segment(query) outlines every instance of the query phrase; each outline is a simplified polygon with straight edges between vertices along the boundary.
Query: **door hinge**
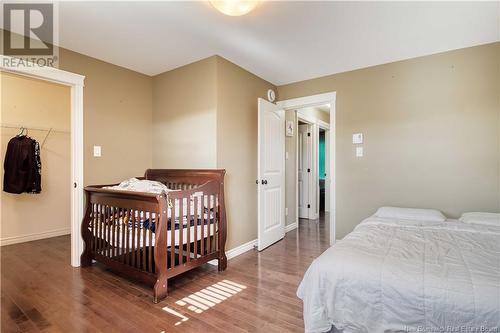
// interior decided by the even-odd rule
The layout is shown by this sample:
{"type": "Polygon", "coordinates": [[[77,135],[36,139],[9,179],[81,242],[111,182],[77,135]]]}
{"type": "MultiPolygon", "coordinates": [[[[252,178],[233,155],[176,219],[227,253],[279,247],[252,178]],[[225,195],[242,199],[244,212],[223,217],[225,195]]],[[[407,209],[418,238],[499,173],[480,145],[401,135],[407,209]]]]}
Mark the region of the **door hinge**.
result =
{"type": "Polygon", "coordinates": [[[310,167],[309,169],[308,167],[307,172],[310,173],[311,171],[310,167]]]}
{"type": "Polygon", "coordinates": [[[307,134],[309,138],[311,135],[311,133],[309,132],[307,134]]]}
{"type": "Polygon", "coordinates": [[[311,208],[310,203],[309,205],[308,203],[307,208],[311,208]]]}

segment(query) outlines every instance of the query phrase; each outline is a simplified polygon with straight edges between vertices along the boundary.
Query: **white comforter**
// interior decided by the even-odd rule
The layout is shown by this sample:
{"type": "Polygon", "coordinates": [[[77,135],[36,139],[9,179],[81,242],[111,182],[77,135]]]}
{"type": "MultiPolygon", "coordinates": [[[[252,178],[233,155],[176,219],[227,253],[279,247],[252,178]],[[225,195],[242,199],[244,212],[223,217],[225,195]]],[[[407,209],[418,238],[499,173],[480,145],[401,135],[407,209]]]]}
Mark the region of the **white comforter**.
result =
{"type": "Polygon", "coordinates": [[[409,221],[398,221],[371,217],[362,222],[354,231],[326,251],[312,263],[299,286],[297,294],[304,302],[304,319],[306,332],[327,332],[333,326],[346,332],[500,332],[500,227],[475,225],[453,221],[424,223],[409,221]]]}

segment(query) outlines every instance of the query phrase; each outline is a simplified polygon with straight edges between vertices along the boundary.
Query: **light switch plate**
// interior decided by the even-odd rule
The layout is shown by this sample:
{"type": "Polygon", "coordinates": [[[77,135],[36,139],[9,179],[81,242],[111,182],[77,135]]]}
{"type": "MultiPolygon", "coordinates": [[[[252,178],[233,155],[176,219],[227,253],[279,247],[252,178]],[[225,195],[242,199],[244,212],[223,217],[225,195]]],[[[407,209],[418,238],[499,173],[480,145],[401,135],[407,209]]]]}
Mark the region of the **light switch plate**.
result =
{"type": "Polygon", "coordinates": [[[97,146],[95,144],[93,147],[93,156],[96,157],[101,157],[101,146],[97,146]]]}
{"type": "Polygon", "coordinates": [[[353,134],[352,139],[352,143],[355,144],[362,144],[363,142],[363,134],[361,133],[355,133],[357,134],[353,134]]]}
{"type": "Polygon", "coordinates": [[[356,147],[356,157],[363,157],[364,153],[363,147],[356,147]]]}
{"type": "Polygon", "coordinates": [[[285,208],[285,215],[288,216],[288,208],[285,208]]]}

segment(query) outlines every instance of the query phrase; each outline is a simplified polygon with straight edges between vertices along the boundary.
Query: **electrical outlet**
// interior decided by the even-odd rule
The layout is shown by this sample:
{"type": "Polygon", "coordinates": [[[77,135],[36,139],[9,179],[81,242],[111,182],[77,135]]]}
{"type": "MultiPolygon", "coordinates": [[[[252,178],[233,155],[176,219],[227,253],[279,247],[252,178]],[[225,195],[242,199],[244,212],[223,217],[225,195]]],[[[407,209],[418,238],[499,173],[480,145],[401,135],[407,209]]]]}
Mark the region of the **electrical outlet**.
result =
{"type": "Polygon", "coordinates": [[[93,156],[96,157],[101,157],[101,146],[97,146],[95,144],[93,147],[93,156]]]}

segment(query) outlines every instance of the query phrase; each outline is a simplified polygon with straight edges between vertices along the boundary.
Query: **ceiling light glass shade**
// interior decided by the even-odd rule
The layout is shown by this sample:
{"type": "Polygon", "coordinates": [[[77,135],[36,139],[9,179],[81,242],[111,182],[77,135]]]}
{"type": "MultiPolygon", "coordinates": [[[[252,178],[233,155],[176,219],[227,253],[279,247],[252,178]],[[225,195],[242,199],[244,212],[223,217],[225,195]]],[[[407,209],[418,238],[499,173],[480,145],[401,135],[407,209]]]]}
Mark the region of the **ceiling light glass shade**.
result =
{"type": "Polygon", "coordinates": [[[255,1],[233,0],[210,0],[210,2],[215,8],[221,12],[226,15],[233,16],[241,16],[246,14],[251,11],[258,5],[259,1],[255,1]]]}

